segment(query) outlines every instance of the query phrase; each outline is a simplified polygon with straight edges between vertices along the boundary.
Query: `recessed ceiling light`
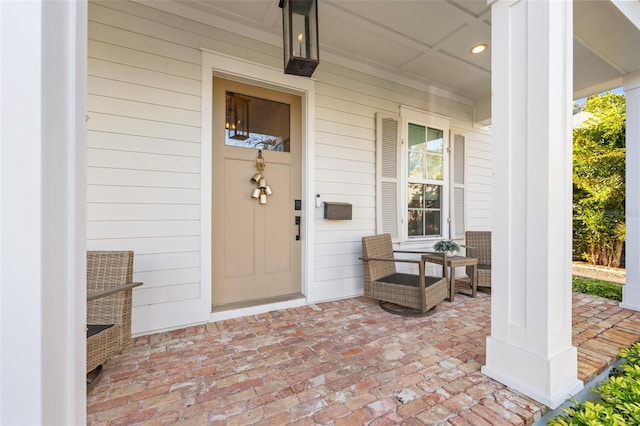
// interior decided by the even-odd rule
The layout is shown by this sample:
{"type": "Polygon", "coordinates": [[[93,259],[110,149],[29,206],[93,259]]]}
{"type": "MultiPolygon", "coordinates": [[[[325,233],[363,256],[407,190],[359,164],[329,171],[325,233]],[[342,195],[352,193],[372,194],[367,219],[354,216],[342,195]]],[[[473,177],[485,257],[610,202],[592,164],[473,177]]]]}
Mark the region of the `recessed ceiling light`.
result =
{"type": "Polygon", "coordinates": [[[478,54],[482,53],[487,50],[488,46],[486,43],[481,43],[474,45],[470,50],[470,52],[473,54],[478,54]]]}

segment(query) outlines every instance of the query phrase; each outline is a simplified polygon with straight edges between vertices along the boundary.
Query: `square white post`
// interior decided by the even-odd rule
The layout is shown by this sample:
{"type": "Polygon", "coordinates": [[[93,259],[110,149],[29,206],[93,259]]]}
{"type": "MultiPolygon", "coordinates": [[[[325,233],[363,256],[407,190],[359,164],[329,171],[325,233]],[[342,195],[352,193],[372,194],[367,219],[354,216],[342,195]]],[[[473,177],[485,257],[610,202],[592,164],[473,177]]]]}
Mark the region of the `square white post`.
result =
{"type": "Polygon", "coordinates": [[[0,425],[33,425],[37,424],[74,425],[86,423],[86,299],[85,132],[87,13],[87,2],[33,0],[29,1],[0,1],[0,349],[0,425]]]}
{"type": "Polygon", "coordinates": [[[571,213],[572,190],[571,179],[571,126],[573,51],[572,1],[497,0],[492,5],[493,165],[494,169],[493,210],[493,240],[491,336],[487,338],[486,365],[482,368],[483,373],[552,408],[556,407],[583,388],[583,383],[577,379],[577,350],[571,343],[572,303],[570,267],[572,230],[571,213]]]}
{"type": "Polygon", "coordinates": [[[626,250],[625,254],[626,282],[623,288],[623,299],[620,306],[626,308],[640,311],[640,171],[636,165],[640,163],[640,72],[624,78],[624,89],[626,97],[626,222],[626,250]]]}

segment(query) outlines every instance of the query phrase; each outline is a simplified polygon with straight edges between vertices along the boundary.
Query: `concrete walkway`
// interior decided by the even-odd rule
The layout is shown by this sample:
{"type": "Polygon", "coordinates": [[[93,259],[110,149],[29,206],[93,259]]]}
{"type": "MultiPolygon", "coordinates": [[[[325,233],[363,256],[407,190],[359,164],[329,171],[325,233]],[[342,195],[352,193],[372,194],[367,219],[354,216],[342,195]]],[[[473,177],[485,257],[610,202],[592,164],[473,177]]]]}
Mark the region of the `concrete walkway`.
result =
{"type": "MultiPolygon", "coordinates": [[[[507,425],[530,424],[546,412],[546,407],[481,374],[480,369],[485,360],[485,341],[490,329],[490,296],[480,292],[475,300],[461,295],[453,303],[443,302],[433,315],[420,318],[400,317],[383,312],[372,300],[362,298],[350,299],[208,324],[135,339],[133,348],[108,363],[102,381],[88,396],[87,423],[92,425],[169,424],[178,423],[196,425],[365,425],[507,425]]],[[[587,382],[614,361],[620,348],[629,346],[640,338],[640,313],[619,308],[617,303],[593,296],[573,294],[573,338],[579,354],[579,378],[587,382]]]]}

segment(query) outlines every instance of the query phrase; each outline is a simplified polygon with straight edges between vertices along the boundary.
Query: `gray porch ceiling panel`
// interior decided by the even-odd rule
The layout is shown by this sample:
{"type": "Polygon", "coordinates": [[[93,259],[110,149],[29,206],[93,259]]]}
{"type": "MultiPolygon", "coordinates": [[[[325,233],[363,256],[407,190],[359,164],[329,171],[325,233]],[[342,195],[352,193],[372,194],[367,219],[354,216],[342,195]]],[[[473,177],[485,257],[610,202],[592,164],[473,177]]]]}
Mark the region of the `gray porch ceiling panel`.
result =
{"type": "MultiPolygon", "coordinates": [[[[319,0],[319,13],[321,60],[339,61],[342,65],[383,71],[388,75],[440,88],[469,101],[489,96],[491,92],[491,11],[485,0],[319,0]],[[471,55],[470,48],[479,43],[489,43],[489,49],[481,55],[471,55]]],[[[609,0],[575,0],[574,5],[574,94],[579,97],[620,86],[623,77],[640,69],[640,29],[609,0]]],[[[276,0],[190,0],[162,1],[138,0],[138,2],[216,27],[255,37],[272,44],[281,45],[281,11],[276,0]]],[[[627,0],[633,3],[632,10],[640,12],[640,0],[627,0]]]]}

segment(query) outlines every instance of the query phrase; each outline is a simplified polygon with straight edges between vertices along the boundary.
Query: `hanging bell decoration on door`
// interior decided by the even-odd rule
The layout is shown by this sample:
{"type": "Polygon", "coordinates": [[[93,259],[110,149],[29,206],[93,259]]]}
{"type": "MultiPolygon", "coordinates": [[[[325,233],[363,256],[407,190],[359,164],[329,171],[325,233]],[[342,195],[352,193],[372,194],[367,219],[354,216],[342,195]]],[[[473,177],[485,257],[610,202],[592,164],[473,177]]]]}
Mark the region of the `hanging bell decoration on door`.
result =
{"type": "Polygon", "coordinates": [[[251,197],[258,200],[261,205],[267,204],[267,196],[271,195],[273,192],[269,185],[268,186],[267,181],[263,174],[266,164],[262,156],[262,150],[258,150],[258,156],[256,160],[255,166],[257,171],[251,176],[250,181],[258,187],[254,187],[251,193],[251,197]]]}

